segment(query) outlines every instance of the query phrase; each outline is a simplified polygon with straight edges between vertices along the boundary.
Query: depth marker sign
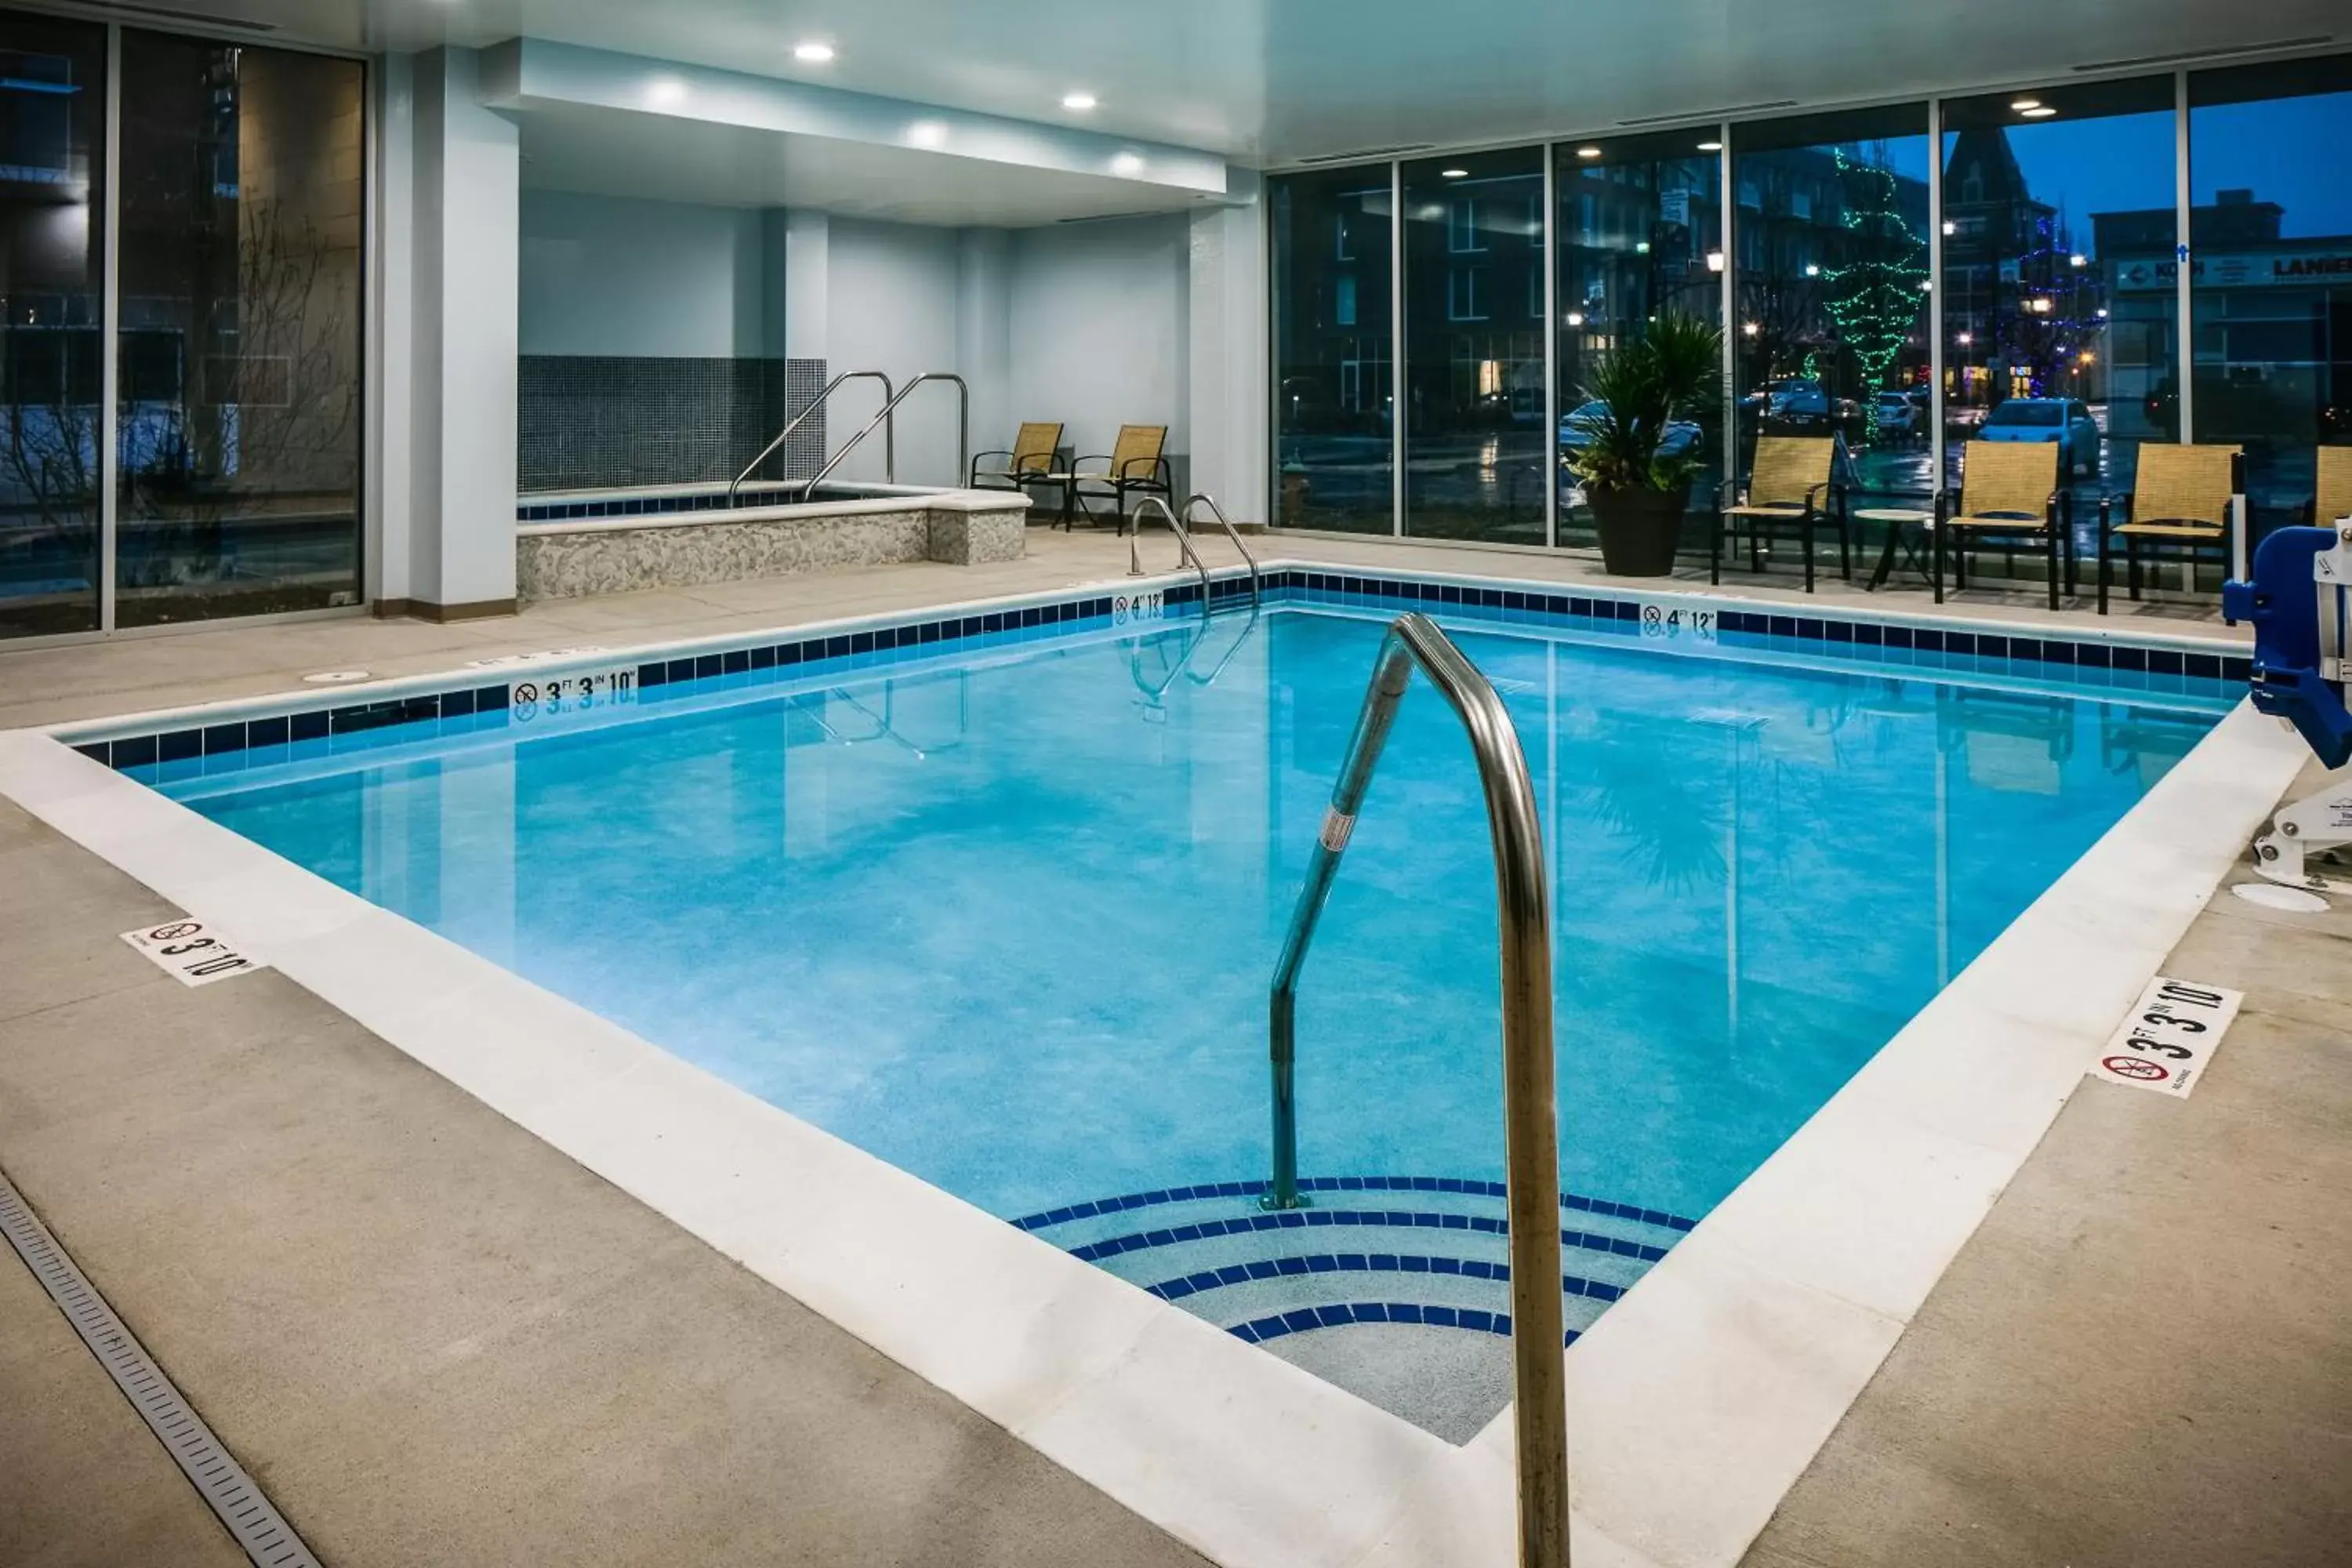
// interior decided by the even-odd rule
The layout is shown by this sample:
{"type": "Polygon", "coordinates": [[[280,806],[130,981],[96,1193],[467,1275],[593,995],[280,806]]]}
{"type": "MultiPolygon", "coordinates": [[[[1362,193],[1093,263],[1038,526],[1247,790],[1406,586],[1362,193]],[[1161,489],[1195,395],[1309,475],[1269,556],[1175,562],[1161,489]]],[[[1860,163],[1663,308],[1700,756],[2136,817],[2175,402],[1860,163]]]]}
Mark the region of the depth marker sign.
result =
{"type": "Polygon", "coordinates": [[[234,945],[215,929],[191,919],[181,919],[120,934],[126,942],[187,986],[197,986],[268,967],[266,961],[234,945]]]}
{"type": "Polygon", "coordinates": [[[2242,1003],[2242,993],[2158,976],[2149,984],[2088,1072],[2095,1079],[2182,1097],[2189,1095],[2242,1003]]]}

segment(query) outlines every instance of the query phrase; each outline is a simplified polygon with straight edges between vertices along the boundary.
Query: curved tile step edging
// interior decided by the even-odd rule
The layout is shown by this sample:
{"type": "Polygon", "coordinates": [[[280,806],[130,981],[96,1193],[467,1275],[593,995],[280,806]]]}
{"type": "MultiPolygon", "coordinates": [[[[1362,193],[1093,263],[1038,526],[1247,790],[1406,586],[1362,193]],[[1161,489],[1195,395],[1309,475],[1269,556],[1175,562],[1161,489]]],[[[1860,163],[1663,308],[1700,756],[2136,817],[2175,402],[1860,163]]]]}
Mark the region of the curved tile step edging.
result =
{"type": "MultiPolygon", "coordinates": [[[[1496,1182],[1430,1177],[1326,1177],[1301,1181],[1306,1193],[1364,1194],[1365,1206],[1258,1210],[1263,1182],[1202,1184],[1095,1200],[1022,1216],[1011,1222],[1253,1343],[1324,1329],[1370,1323],[1412,1325],[1507,1336],[1511,1331],[1505,1188],[1496,1182]],[[1441,1238],[1453,1251],[1444,1256],[1403,1250],[1412,1241],[1441,1238]],[[1410,1199],[1379,1199],[1381,1194],[1413,1194],[1410,1199]]],[[[1561,1278],[1570,1344],[1696,1222],[1664,1212],[1563,1193],[1562,1210],[1594,1217],[1561,1233],[1575,1269],[1561,1278]]]]}

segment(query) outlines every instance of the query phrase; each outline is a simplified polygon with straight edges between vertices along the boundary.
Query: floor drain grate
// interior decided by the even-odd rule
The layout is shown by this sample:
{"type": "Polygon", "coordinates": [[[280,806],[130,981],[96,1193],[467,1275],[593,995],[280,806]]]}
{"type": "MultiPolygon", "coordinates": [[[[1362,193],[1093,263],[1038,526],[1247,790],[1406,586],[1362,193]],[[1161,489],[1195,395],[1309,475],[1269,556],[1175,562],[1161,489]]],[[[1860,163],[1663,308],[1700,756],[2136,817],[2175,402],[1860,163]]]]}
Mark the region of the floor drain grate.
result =
{"type": "Polygon", "coordinates": [[[5,1176],[0,1174],[0,1228],[74,1328],[254,1563],[269,1568],[320,1568],[316,1558],[230,1455],[33,1213],[5,1176]]]}

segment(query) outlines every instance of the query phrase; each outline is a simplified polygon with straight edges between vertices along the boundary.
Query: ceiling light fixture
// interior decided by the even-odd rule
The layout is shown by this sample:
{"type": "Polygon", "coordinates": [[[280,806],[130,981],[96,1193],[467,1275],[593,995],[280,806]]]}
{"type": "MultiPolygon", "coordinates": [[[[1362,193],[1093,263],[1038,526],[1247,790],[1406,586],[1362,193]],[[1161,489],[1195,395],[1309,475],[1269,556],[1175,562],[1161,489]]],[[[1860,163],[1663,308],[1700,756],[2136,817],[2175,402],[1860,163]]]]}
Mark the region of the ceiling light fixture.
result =
{"type": "Polygon", "coordinates": [[[1467,177],[1470,172],[1467,168],[1451,167],[1440,171],[1441,177],[1447,179],[1459,179],[1467,177]]]}
{"type": "Polygon", "coordinates": [[[1711,153],[1720,153],[1725,145],[1721,141],[1706,141],[1697,144],[1697,152],[1711,153]]]}
{"type": "Polygon", "coordinates": [[[913,123],[908,130],[908,140],[918,147],[937,148],[943,145],[949,137],[945,123],[934,121],[923,121],[913,123]]]}
{"type": "Polygon", "coordinates": [[[1114,155],[1110,163],[1111,170],[1119,175],[1132,176],[1141,174],[1146,163],[1141,156],[1131,152],[1122,152],[1114,155]]]}
{"type": "Polygon", "coordinates": [[[646,95],[648,102],[656,107],[674,107],[684,102],[689,95],[689,89],[685,81],[676,77],[665,76],[654,79],[646,85],[646,95]]]}
{"type": "Polygon", "coordinates": [[[2021,98],[2013,101],[2011,105],[2012,110],[2021,113],[2042,107],[2041,100],[2032,98],[2021,98]]]}
{"type": "Polygon", "coordinates": [[[1066,93],[1061,101],[1066,110],[1083,112],[1094,110],[1098,105],[1095,94],[1081,90],[1066,93]]]}
{"type": "Polygon", "coordinates": [[[818,40],[804,40],[795,45],[793,52],[795,58],[802,62],[811,64],[822,64],[831,62],[835,57],[835,50],[830,44],[818,40]]]}
{"type": "Polygon", "coordinates": [[[2056,109],[2046,106],[2040,106],[2020,111],[2022,118],[2032,119],[2047,119],[2054,116],[2059,112],[2056,109]]]}
{"type": "Polygon", "coordinates": [[[1597,146],[1586,145],[1576,148],[1576,154],[1580,159],[1593,160],[1602,157],[1602,149],[1597,146]]]}

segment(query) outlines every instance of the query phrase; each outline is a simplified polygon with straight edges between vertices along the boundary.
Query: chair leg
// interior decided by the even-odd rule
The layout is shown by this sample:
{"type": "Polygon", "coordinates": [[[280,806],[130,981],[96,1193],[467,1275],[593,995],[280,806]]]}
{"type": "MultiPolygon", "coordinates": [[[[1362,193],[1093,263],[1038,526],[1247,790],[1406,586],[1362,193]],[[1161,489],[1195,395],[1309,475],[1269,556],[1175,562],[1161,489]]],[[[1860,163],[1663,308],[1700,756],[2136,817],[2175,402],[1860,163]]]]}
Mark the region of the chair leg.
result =
{"type": "Polygon", "coordinates": [[[1842,512],[1836,521],[1840,550],[1842,575],[1846,582],[1851,583],[1853,576],[1851,541],[1849,523],[1842,512]]]}
{"type": "Polygon", "coordinates": [[[2060,607],[2060,543],[2057,532],[2053,528],[2047,533],[2047,561],[2048,606],[2054,612],[2060,607]]]}
{"type": "Polygon", "coordinates": [[[1801,531],[1804,563],[1805,592],[1810,595],[1815,590],[1815,521],[1810,515],[1802,521],[1801,531]]]}
{"type": "Polygon", "coordinates": [[[2103,616],[2108,614],[2110,574],[2110,537],[2105,524],[2106,513],[2103,507],[2095,555],[2097,584],[2097,613],[2103,616]]]}
{"type": "Polygon", "coordinates": [[[1710,585],[1719,585],[1723,542],[1723,519],[1719,510],[1712,516],[1709,532],[1710,552],[1710,585]]]}
{"type": "Polygon", "coordinates": [[[1931,530],[1932,580],[1934,603],[1940,605],[1944,601],[1944,528],[1937,527],[1931,530]]]}
{"type": "Polygon", "coordinates": [[[2128,595],[2131,600],[2138,602],[2142,595],[2142,571],[2140,552],[2137,535],[2126,534],[2126,546],[2128,595]]]}
{"type": "Polygon", "coordinates": [[[1747,520],[1751,574],[1761,574],[1760,534],[1760,519],[1751,517],[1747,520]]]}

